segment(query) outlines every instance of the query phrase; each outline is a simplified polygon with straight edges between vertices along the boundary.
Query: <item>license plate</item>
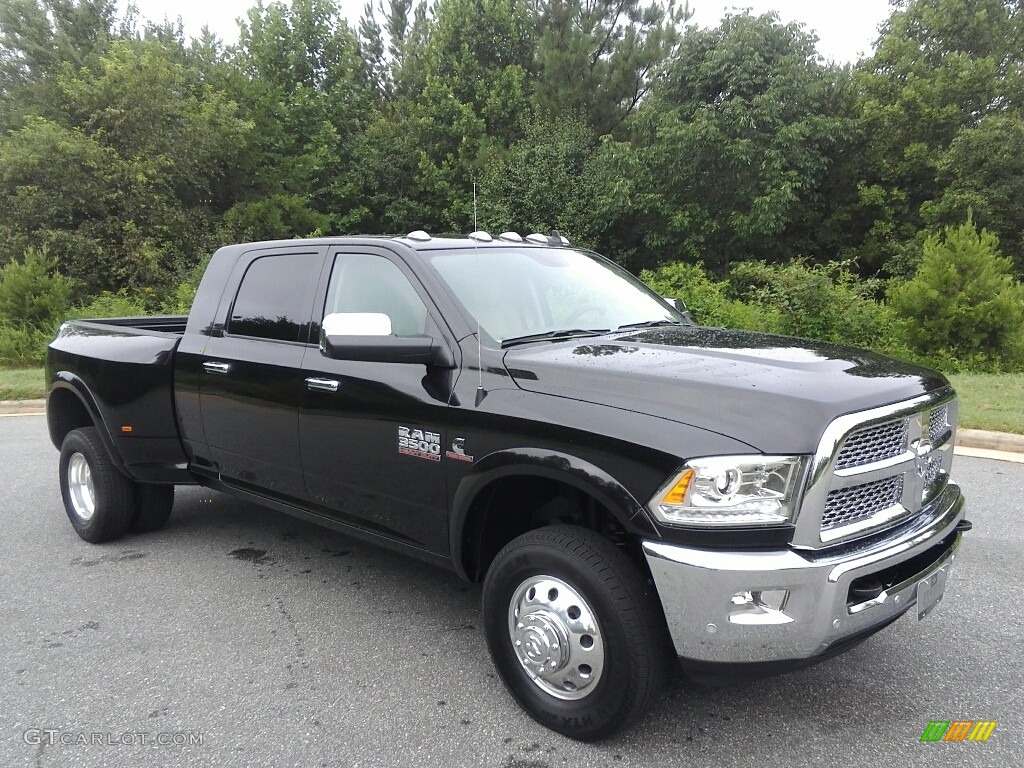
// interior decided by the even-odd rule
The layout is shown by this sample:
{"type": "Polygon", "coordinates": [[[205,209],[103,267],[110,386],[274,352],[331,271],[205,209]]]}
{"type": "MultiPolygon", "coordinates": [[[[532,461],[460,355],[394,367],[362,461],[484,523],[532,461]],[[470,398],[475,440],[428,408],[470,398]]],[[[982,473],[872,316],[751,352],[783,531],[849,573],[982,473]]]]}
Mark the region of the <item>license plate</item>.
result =
{"type": "Polygon", "coordinates": [[[918,583],[917,590],[917,599],[918,619],[921,620],[928,616],[941,600],[943,596],[948,573],[949,565],[943,567],[918,583]]]}

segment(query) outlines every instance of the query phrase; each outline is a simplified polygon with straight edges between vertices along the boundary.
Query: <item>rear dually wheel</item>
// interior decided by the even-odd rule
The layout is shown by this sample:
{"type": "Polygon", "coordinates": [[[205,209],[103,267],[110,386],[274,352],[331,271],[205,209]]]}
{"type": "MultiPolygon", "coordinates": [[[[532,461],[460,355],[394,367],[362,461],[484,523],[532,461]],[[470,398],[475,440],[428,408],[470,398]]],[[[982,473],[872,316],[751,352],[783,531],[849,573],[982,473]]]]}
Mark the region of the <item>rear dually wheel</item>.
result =
{"type": "Polygon", "coordinates": [[[81,538],[92,543],[100,543],[117,539],[127,531],[134,517],[135,484],[117,469],[94,427],[71,430],[62,443],[59,465],[61,491],[66,512],[73,527],[81,538]]]}

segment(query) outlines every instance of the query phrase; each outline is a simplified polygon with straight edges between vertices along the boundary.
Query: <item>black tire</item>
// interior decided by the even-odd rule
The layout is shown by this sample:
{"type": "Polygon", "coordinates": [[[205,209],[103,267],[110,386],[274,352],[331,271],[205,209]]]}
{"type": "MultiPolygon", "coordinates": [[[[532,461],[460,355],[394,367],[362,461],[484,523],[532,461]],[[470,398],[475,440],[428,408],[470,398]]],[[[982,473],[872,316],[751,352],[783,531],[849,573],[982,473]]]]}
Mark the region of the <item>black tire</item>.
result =
{"type": "Polygon", "coordinates": [[[550,729],[581,741],[594,741],[607,737],[638,720],[663,685],[667,663],[666,628],[655,593],[623,551],[593,531],[570,526],[554,526],[531,531],[510,542],[496,557],[486,576],[483,591],[483,609],[486,638],[493,661],[511,693],[531,716],[550,729]],[[525,625],[522,620],[536,623],[519,636],[520,652],[528,655],[540,647],[534,640],[539,636],[569,638],[568,643],[549,644],[539,657],[565,665],[541,682],[520,661],[512,635],[525,625]],[[559,625],[566,635],[538,631],[537,621],[544,627],[545,617],[561,616],[569,620],[559,625]],[[536,598],[531,590],[539,576],[553,577],[554,582],[545,582],[536,598]],[[602,649],[600,670],[587,654],[596,649],[602,649]],[[599,631],[595,639],[581,625],[587,621],[599,631]],[[549,606],[525,604],[532,600],[554,600],[549,606]],[[582,599],[583,617],[577,604],[566,608],[565,599],[572,605],[582,599]],[[558,595],[558,583],[569,588],[558,595]],[[579,696],[571,701],[558,696],[579,696]],[[513,603],[521,608],[513,614],[513,603]],[[577,688],[572,679],[586,687],[577,688]]]}
{"type": "Polygon", "coordinates": [[[92,543],[100,543],[117,539],[128,530],[134,515],[134,483],[117,469],[101,440],[97,429],[90,427],[73,430],[65,437],[61,449],[59,469],[61,491],[66,512],[73,527],[81,538],[92,543]]]}
{"type": "Polygon", "coordinates": [[[141,483],[137,483],[135,493],[135,514],[130,527],[132,533],[147,533],[155,531],[163,527],[166,523],[171,513],[173,507],[175,486],[141,483]]]}

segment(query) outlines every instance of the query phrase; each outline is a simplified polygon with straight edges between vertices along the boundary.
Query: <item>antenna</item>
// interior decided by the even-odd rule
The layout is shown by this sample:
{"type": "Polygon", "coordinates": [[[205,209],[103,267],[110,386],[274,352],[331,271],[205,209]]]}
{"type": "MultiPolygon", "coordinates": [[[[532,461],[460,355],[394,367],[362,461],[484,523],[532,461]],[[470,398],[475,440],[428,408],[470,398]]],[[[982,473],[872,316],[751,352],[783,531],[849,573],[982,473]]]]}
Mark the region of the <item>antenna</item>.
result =
{"type": "MultiPolygon", "coordinates": [[[[476,394],[475,404],[478,408],[488,392],[484,389],[483,380],[482,337],[480,325],[479,314],[477,312],[477,327],[476,334],[478,345],[478,386],[476,394]]],[[[473,227],[474,233],[478,232],[477,211],[477,185],[475,181],[473,183],[473,212],[474,222],[473,227]]],[[[474,251],[478,251],[479,247],[475,238],[473,238],[474,251]]]]}
{"type": "Polygon", "coordinates": [[[475,402],[476,406],[478,407],[487,394],[484,388],[483,379],[482,343],[480,325],[478,317],[477,322],[477,333],[476,333],[478,344],[478,385],[475,402]]]}

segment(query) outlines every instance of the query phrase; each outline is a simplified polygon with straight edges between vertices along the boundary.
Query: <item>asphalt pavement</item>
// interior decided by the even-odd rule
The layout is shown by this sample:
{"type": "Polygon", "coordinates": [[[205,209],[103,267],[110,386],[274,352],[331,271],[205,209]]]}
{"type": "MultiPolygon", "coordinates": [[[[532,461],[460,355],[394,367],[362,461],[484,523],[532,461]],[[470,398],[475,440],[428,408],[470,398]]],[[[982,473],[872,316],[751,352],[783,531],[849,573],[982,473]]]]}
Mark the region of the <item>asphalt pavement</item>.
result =
{"type": "Polygon", "coordinates": [[[1014,766],[1024,761],[1024,537],[1021,511],[1024,465],[957,456],[953,474],[968,495],[969,517],[975,524],[950,575],[943,603],[922,623],[908,616],[848,653],[808,670],[722,688],[696,688],[677,678],[642,723],[611,741],[589,746],[570,741],[539,726],[520,710],[497,679],[486,651],[479,615],[480,590],[449,573],[271,511],[197,488],[179,489],[172,519],[163,531],[96,547],[79,540],[65,517],[56,477],[57,451],[49,444],[42,416],[0,417],[0,766],[493,766],[503,768],[554,768],[558,766],[843,766],[1014,766]],[[924,727],[936,720],[999,721],[985,743],[923,743],[924,727]]]}

